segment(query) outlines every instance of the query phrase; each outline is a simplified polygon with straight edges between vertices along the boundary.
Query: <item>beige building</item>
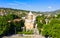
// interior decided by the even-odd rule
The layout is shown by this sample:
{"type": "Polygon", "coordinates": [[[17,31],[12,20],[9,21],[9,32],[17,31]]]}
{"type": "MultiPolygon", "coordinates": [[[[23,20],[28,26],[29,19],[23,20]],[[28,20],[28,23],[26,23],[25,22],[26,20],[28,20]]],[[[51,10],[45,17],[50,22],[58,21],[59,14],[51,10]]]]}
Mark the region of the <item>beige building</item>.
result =
{"type": "Polygon", "coordinates": [[[25,18],[25,24],[26,32],[28,30],[32,30],[34,28],[35,16],[31,13],[33,12],[29,12],[27,16],[25,18]]]}

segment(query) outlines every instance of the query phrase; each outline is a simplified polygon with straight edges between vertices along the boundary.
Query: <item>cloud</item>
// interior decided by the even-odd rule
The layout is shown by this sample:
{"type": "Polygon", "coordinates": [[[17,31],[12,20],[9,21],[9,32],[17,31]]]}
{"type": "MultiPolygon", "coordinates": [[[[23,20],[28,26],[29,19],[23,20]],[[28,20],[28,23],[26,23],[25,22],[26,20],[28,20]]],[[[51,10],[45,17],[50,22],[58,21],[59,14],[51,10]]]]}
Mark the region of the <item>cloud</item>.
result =
{"type": "Polygon", "coordinates": [[[49,9],[53,8],[51,7],[53,6],[48,6],[49,9]]]}
{"type": "Polygon", "coordinates": [[[27,5],[25,3],[14,1],[15,2],[11,2],[6,5],[17,5],[15,6],[22,5],[27,5]]]}
{"type": "Polygon", "coordinates": [[[15,1],[13,2],[9,3],[6,5],[13,6],[25,6],[30,8],[32,6],[28,4],[23,2],[15,1]]]}
{"type": "Polygon", "coordinates": [[[25,2],[13,1],[14,2],[10,2],[6,4],[6,7],[18,9],[30,10],[33,9],[31,5],[25,2]]]}
{"type": "Polygon", "coordinates": [[[18,5],[20,4],[14,3],[8,3],[8,5],[18,5]]]}
{"type": "Polygon", "coordinates": [[[15,3],[25,5],[26,5],[26,3],[15,1],[13,2],[15,3]]]}
{"type": "Polygon", "coordinates": [[[20,5],[27,6],[27,7],[31,7],[32,6],[28,4],[23,2],[13,1],[16,3],[20,5]]]}

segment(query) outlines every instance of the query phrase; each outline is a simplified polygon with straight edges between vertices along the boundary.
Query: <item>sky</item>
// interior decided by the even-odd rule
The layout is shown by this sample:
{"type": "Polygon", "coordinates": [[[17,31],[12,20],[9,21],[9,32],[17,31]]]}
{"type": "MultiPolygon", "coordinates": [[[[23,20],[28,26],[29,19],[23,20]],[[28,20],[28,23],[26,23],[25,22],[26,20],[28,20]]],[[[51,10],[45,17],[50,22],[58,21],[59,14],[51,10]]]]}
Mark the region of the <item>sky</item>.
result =
{"type": "Polygon", "coordinates": [[[37,11],[52,11],[60,9],[60,0],[0,0],[0,7],[9,8],[20,9],[24,10],[37,11]]]}

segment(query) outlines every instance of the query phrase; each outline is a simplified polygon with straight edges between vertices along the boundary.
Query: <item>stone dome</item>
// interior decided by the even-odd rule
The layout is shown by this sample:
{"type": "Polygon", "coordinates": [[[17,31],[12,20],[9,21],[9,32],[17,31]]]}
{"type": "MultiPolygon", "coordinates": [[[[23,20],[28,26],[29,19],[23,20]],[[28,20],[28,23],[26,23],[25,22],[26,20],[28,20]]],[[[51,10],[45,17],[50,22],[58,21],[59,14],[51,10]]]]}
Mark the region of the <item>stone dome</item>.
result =
{"type": "Polygon", "coordinates": [[[33,15],[31,11],[30,11],[28,15],[33,15]]]}

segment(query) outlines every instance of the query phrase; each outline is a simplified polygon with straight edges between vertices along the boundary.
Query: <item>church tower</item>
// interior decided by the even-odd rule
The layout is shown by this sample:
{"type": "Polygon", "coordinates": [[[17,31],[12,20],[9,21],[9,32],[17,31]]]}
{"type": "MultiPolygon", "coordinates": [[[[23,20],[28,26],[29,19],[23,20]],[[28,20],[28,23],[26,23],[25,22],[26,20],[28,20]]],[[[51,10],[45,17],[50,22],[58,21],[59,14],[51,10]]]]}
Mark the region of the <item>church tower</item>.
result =
{"type": "Polygon", "coordinates": [[[26,31],[31,30],[35,27],[34,26],[35,16],[31,13],[33,12],[29,12],[26,19],[25,18],[25,23],[26,31]]]}

